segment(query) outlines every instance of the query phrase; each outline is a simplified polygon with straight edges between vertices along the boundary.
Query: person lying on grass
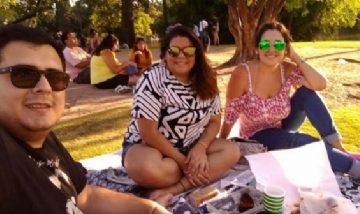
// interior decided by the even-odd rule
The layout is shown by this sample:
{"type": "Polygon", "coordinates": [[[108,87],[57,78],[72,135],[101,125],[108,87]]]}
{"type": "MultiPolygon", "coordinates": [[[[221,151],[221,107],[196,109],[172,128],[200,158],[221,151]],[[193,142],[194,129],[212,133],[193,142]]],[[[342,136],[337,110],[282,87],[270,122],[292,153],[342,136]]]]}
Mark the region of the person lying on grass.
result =
{"type": "Polygon", "coordinates": [[[220,128],[221,114],[219,91],[217,85],[216,74],[208,64],[200,42],[192,30],[186,27],[180,26],[174,28],[163,41],[162,48],[165,61],[148,69],[141,77],[136,87],[132,109],[132,119],[125,134],[123,145],[123,164],[130,178],[140,185],[148,188],[155,189],[150,195],[150,199],[155,199],[168,194],[176,195],[197,186],[204,185],[220,177],[239,161],[240,155],[240,149],[236,144],[227,140],[215,138],[220,128]]]}

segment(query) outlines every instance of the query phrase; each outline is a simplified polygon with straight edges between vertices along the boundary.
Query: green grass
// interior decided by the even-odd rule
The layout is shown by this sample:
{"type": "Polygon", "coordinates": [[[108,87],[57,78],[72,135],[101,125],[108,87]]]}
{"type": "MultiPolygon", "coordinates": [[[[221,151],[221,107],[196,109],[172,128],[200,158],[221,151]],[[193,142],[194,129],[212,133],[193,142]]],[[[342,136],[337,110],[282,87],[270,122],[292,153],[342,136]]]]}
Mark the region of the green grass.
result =
{"type": "Polygon", "coordinates": [[[74,159],[78,160],[112,152],[119,150],[121,147],[122,141],[126,128],[130,121],[130,106],[124,106],[115,108],[73,119],[61,122],[55,127],[54,131],[64,145],[70,152],[74,159]]]}
{"type": "MultiPolygon", "coordinates": [[[[343,107],[339,109],[336,109],[331,112],[339,132],[342,134],[343,138],[342,142],[344,143],[346,149],[353,151],[360,152],[360,124],[358,121],[360,117],[360,105],[352,105],[354,106],[343,107]]],[[[317,132],[312,126],[309,121],[305,121],[305,122],[301,128],[301,131],[310,134],[314,136],[319,137],[317,132]]]]}
{"type": "MultiPolygon", "coordinates": [[[[74,158],[78,160],[112,152],[119,150],[121,147],[123,137],[130,120],[130,106],[120,107],[108,110],[59,123],[55,128],[55,132],[74,158]]],[[[343,141],[347,149],[360,152],[360,123],[357,121],[360,116],[360,106],[350,106],[331,111],[337,125],[344,138],[343,141]]],[[[318,136],[316,131],[307,120],[301,128],[301,131],[308,133],[314,136],[318,136]]]]}
{"type": "Polygon", "coordinates": [[[310,47],[317,48],[360,48],[360,42],[358,41],[319,41],[315,42],[296,42],[292,43],[293,47],[298,48],[310,47]]]}

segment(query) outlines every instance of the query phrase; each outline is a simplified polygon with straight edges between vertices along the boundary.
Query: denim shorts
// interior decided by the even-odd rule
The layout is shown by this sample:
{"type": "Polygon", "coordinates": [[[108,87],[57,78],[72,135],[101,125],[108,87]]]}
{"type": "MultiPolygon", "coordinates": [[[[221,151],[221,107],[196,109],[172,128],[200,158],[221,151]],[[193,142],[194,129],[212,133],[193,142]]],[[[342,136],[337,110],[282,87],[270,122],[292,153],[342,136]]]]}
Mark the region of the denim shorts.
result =
{"type": "MultiPolygon", "coordinates": [[[[124,168],[124,162],[126,154],[131,147],[140,143],[131,143],[124,140],[123,142],[122,149],[122,155],[121,153],[122,159],[122,165],[124,168]]],[[[179,149],[180,152],[186,156],[187,156],[189,152],[196,144],[197,143],[192,143],[191,145],[186,148],[179,149]]]]}
{"type": "Polygon", "coordinates": [[[123,168],[124,166],[124,160],[127,152],[133,145],[137,145],[133,143],[130,143],[124,140],[123,143],[122,148],[122,152],[121,157],[122,155],[122,161],[121,161],[123,168]]]}

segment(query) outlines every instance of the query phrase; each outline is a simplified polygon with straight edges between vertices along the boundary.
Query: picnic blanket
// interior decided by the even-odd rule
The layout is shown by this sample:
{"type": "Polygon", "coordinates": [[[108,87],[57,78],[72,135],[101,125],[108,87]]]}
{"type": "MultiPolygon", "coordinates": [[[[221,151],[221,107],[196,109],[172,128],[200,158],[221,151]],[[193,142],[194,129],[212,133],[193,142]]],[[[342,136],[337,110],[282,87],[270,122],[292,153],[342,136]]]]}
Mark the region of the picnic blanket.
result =
{"type": "MultiPolygon", "coordinates": [[[[112,154],[104,155],[93,158],[80,161],[88,171],[88,184],[104,187],[111,189],[118,192],[132,193],[142,198],[148,190],[145,188],[138,185],[130,179],[121,164],[121,151],[112,154]]],[[[344,197],[350,199],[358,208],[360,205],[360,186],[351,182],[347,176],[339,174],[335,175],[341,191],[344,197]]],[[[196,210],[188,210],[193,208],[190,207],[186,196],[197,189],[192,190],[175,197],[169,207],[169,210],[173,213],[177,213],[181,214],[186,213],[196,213],[196,210]]],[[[218,180],[208,185],[211,185],[219,189],[229,184],[231,180],[242,174],[242,173],[250,168],[246,165],[241,165],[239,164],[234,166],[231,170],[218,180]]]]}

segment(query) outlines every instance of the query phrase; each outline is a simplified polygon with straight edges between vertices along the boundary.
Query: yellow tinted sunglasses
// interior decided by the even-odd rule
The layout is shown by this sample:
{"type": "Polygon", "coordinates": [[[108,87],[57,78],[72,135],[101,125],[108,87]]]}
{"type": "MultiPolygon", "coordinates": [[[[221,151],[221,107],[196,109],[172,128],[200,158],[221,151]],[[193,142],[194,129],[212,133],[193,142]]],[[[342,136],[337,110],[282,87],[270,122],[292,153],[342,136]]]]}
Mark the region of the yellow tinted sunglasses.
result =
{"type": "Polygon", "coordinates": [[[179,56],[182,51],[184,55],[184,56],[188,58],[193,57],[195,54],[196,48],[194,47],[188,47],[182,48],[174,46],[170,46],[172,47],[169,47],[167,51],[170,56],[173,57],[177,57],[179,56]]]}

